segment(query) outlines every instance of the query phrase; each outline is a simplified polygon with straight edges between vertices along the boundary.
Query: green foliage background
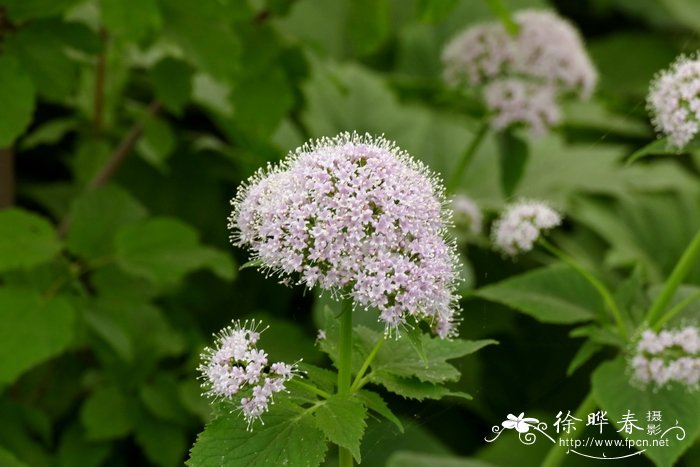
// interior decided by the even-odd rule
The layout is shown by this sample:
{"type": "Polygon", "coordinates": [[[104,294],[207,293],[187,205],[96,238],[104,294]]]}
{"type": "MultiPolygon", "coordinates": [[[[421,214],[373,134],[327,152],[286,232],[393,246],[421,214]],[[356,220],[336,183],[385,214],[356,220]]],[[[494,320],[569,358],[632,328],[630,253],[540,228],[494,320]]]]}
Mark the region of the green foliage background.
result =
{"type": "MultiPolygon", "coordinates": [[[[314,294],[287,288],[251,269],[237,270],[248,258],[228,244],[226,221],[236,186],[261,166],[278,160],[310,137],[331,136],[346,130],[383,134],[448,178],[477,130],[481,114],[470,99],[441,85],[439,56],[445,42],[466,25],[495,18],[484,1],[471,0],[0,0],[0,261],[0,466],[180,466],[210,413],[195,376],[200,352],[213,333],[234,318],[259,317],[271,326],[261,342],[273,360],[329,363],[314,343],[319,318],[314,294]]],[[[654,138],[643,102],[650,78],[682,52],[693,53],[700,44],[700,5],[694,0],[510,0],[508,8],[552,7],[578,24],[601,75],[598,92],[590,102],[568,104],[562,128],[543,138],[526,139],[529,156],[519,183],[514,184],[493,136],[489,136],[461,181],[459,189],[492,210],[508,201],[500,185],[505,173],[508,194],[550,200],[569,217],[556,242],[609,283],[619,285],[634,280],[633,270],[654,284],[665,278],[700,224],[700,152],[652,158],[626,168],[622,159],[654,138]]],[[[539,465],[544,446],[523,446],[509,433],[490,446],[482,440],[509,413],[525,412],[551,422],[558,410],[573,410],[590,387],[592,368],[609,356],[602,352],[567,369],[581,340],[567,338],[574,325],[591,319],[598,300],[571,271],[556,264],[498,285],[486,286],[549,262],[535,253],[513,264],[477,244],[465,249],[470,288],[482,287],[463,301],[462,337],[473,339],[495,338],[501,343],[455,362],[463,376],[453,389],[471,393],[475,399],[420,403],[387,396],[407,429],[403,435],[390,423],[370,419],[362,447],[363,465],[539,465]]],[[[700,446],[693,444],[678,465],[700,466],[700,446]]],[[[686,287],[700,286],[700,265],[694,266],[686,287]]],[[[629,465],[652,465],[641,457],[629,465]]],[[[580,460],[567,458],[567,465],[582,465],[580,460]]],[[[700,316],[697,305],[687,315],[700,316]]]]}

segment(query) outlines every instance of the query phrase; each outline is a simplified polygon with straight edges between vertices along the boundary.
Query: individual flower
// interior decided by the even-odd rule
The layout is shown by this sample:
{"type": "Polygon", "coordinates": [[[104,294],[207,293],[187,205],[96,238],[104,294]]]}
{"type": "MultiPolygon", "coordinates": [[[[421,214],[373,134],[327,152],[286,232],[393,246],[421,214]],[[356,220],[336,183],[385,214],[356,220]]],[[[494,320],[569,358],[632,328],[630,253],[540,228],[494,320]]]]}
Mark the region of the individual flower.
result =
{"type": "Polygon", "coordinates": [[[447,337],[453,334],[457,305],[458,262],[454,243],[445,239],[451,213],[447,208],[441,181],[422,164],[384,138],[344,133],[332,138],[324,138],[310,142],[291,153],[279,164],[259,171],[241,187],[232,202],[233,211],[228,221],[234,245],[249,247],[254,256],[269,272],[283,276],[294,276],[298,284],[330,290],[335,298],[352,299],[354,304],[363,308],[376,308],[388,331],[396,330],[409,316],[428,321],[437,335],[447,337]]]}
{"type": "Polygon", "coordinates": [[[513,16],[520,29],[516,36],[510,36],[500,22],[483,23],[466,29],[447,44],[442,55],[444,67],[443,77],[448,84],[454,86],[483,86],[485,104],[491,116],[491,123],[494,128],[500,130],[518,122],[532,129],[535,134],[541,134],[560,121],[557,98],[564,94],[575,94],[584,99],[590,97],[597,82],[597,72],[585,49],[581,36],[571,23],[552,12],[541,10],[522,10],[513,16]]]}
{"type": "Polygon", "coordinates": [[[491,125],[495,130],[503,130],[518,122],[527,126],[534,135],[544,135],[549,128],[557,124],[560,120],[560,111],[555,98],[555,91],[552,86],[529,82],[516,78],[506,78],[493,81],[484,88],[484,100],[492,114],[491,125]]]}
{"type": "Polygon", "coordinates": [[[700,129],[700,57],[690,58],[682,55],[670,68],[657,75],[651,84],[647,100],[647,106],[652,117],[652,121],[658,132],[667,136],[670,146],[680,150],[693,139],[700,129]]]}
{"type": "Polygon", "coordinates": [[[458,194],[453,197],[451,206],[454,214],[453,215],[454,223],[457,228],[469,231],[472,235],[478,235],[482,232],[483,216],[482,211],[474,201],[465,195],[458,194]]]}
{"type": "Polygon", "coordinates": [[[508,206],[492,227],[492,240],[496,248],[508,256],[515,256],[533,250],[534,244],[543,233],[561,224],[562,218],[558,212],[542,202],[524,200],[508,206]]]}
{"type": "Polygon", "coordinates": [[[644,386],[649,385],[658,389],[675,382],[687,386],[692,389],[697,388],[700,381],[700,333],[697,326],[690,325],[674,330],[665,329],[657,333],[646,329],[637,340],[628,364],[632,374],[633,381],[644,386]]]}
{"type": "Polygon", "coordinates": [[[217,399],[236,400],[250,429],[252,422],[266,412],[274,394],[285,390],[285,383],[295,375],[296,366],[284,363],[269,363],[267,354],[256,347],[260,334],[266,329],[258,330],[260,322],[252,321],[234,321],[232,325],[225,328],[216,335],[216,342],[213,348],[206,347],[201,356],[202,362],[198,368],[201,374],[202,386],[205,390],[204,395],[217,399]]]}

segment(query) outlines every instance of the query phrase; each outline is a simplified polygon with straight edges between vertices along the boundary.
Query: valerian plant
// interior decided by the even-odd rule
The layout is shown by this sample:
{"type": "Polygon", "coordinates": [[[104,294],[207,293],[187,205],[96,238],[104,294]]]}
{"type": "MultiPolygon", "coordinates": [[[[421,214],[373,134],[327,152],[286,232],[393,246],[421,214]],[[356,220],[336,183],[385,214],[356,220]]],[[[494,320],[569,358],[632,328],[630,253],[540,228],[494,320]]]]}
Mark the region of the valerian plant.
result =
{"type": "Polygon", "coordinates": [[[294,378],[292,368],[285,365],[283,373],[273,364],[268,371],[266,355],[248,348],[258,340],[256,331],[237,325],[222,332],[216,349],[207,351],[202,371],[208,395],[213,395],[219,413],[199,437],[188,462],[189,466],[230,465],[319,465],[326,456],[328,442],[337,445],[339,465],[345,467],[361,461],[360,446],[369,412],[388,419],[404,430],[380,395],[365,386],[378,385],[398,395],[415,399],[439,399],[446,396],[470,397],[445,387],[445,383],[459,379],[459,371],[446,360],[462,357],[490,344],[492,340],[470,341],[456,339],[458,262],[454,242],[447,238],[451,216],[440,180],[422,164],[384,138],[345,133],[332,138],[323,138],[303,145],[277,165],[262,169],[238,189],[229,221],[232,243],[251,249],[253,262],[269,275],[278,275],[293,284],[327,293],[340,304],[337,313],[328,310],[319,345],[333,361],[337,374],[305,364],[294,378]],[[353,325],[354,313],[377,311],[383,331],[353,325]],[[438,337],[433,339],[422,333],[423,324],[438,337]],[[228,403],[235,395],[238,407],[227,411],[228,403]],[[252,384],[242,399],[236,395],[252,384]]]}

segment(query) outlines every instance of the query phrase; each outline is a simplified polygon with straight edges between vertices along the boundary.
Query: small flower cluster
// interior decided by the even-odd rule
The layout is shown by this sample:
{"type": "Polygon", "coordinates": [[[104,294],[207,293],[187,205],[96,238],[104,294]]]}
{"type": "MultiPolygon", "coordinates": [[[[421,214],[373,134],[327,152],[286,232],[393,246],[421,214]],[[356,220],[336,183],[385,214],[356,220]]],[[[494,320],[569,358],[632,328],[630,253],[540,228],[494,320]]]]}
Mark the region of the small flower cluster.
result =
{"type": "Polygon", "coordinates": [[[688,326],[675,330],[663,330],[658,333],[648,330],[644,331],[636,345],[634,355],[629,361],[629,366],[632,370],[633,380],[644,385],[652,385],[656,388],[661,388],[675,382],[685,385],[693,389],[697,388],[700,381],[700,334],[697,326],[688,326]]]}
{"type": "Polygon", "coordinates": [[[677,149],[681,149],[692,140],[700,130],[700,58],[696,57],[692,59],[682,56],[668,69],[659,74],[651,84],[647,102],[648,109],[652,115],[652,120],[658,132],[667,135],[671,146],[677,149]]]}
{"type": "Polygon", "coordinates": [[[561,94],[576,93],[583,99],[590,96],[597,82],[597,72],[586,52],[583,42],[578,32],[571,23],[552,12],[537,10],[523,10],[514,15],[514,20],[519,26],[517,37],[511,37],[501,23],[493,22],[470,27],[452,40],[443,50],[444,80],[452,86],[469,85],[474,86],[485,85],[485,104],[493,115],[492,124],[495,129],[502,129],[514,123],[524,123],[535,133],[541,133],[559,122],[560,114],[556,99],[561,94]]]}
{"type": "Polygon", "coordinates": [[[203,382],[202,387],[206,389],[204,395],[214,398],[232,399],[238,395],[244,395],[239,402],[242,413],[249,426],[267,410],[274,394],[285,390],[285,383],[295,375],[296,367],[285,363],[274,363],[268,366],[267,354],[262,350],[255,348],[261,333],[258,328],[261,323],[254,321],[234,321],[232,326],[226,327],[216,335],[216,344],[214,348],[206,347],[201,357],[203,362],[198,369],[202,375],[203,382]]]}
{"type": "Polygon", "coordinates": [[[386,139],[345,133],[331,139],[324,138],[301,147],[278,166],[259,171],[240,189],[232,202],[234,209],[229,221],[234,245],[248,246],[266,269],[282,276],[297,275],[298,284],[325,289],[364,308],[377,308],[388,331],[396,330],[410,316],[428,321],[440,337],[453,336],[457,302],[458,263],[455,244],[445,239],[451,213],[447,208],[442,183],[425,167],[386,139]]]}
{"type": "Polygon", "coordinates": [[[474,235],[478,235],[482,232],[483,215],[478,205],[471,199],[463,195],[459,194],[452,197],[452,207],[454,214],[454,223],[457,228],[466,230],[474,235]]]}
{"type": "Polygon", "coordinates": [[[509,256],[515,256],[532,250],[535,243],[543,232],[551,229],[561,224],[562,219],[559,213],[544,203],[537,201],[520,201],[514,204],[507,206],[500,218],[495,222],[492,228],[492,240],[497,249],[509,256]]]}

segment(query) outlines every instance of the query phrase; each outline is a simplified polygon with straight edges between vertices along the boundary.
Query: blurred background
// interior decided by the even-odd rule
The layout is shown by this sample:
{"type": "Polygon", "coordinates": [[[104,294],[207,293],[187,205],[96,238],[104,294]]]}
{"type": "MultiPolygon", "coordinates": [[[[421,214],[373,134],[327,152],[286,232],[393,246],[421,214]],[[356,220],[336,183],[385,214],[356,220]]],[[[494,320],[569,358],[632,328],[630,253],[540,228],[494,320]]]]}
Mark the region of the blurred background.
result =
{"type": "MultiPolygon", "coordinates": [[[[237,270],[248,259],[245,252],[229,245],[226,221],[237,186],[261,166],[276,161],[311,137],[332,136],[344,130],[382,134],[447,178],[472,139],[484,112],[470,97],[445,87],[441,78],[441,47],[467,25],[497,19],[483,0],[0,0],[0,237],[0,466],[180,466],[209,416],[209,404],[201,397],[196,369],[202,348],[211,342],[211,334],[237,318],[263,318],[270,327],[261,344],[275,360],[329,364],[316,346],[315,293],[281,285],[252,268],[237,270]]],[[[531,159],[514,196],[544,198],[571,215],[557,242],[608,281],[621,282],[639,262],[656,278],[665,277],[700,223],[699,152],[649,159],[627,168],[621,160],[654,138],[644,101],[650,79],[680,53],[695,53],[700,42],[700,3],[696,0],[508,0],[508,9],[551,8],[572,21],[581,31],[601,78],[592,100],[567,104],[563,125],[547,136],[527,139],[531,159]]],[[[473,394],[474,401],[415,402],[385,395],[408,428],[402,436],[391,425],[372,420],[363,444],[363,466],[410,465],[402,450],[475,458],[501,466],[538,465],[547,445],[525,446],[507,434],[491,445],[483,440],[509,414],[524,411],[551,423],[558,411],[574,410],[589,387],[590,369],[607,356],[601,353],[567,377],[567,369],[579,343],[568,336],[571,326],[546,325],[494,303],[470,298],[463,300],[462,337],[499,339],[500,343],[455,363],[464,374],[456,388],[473,394]]],[[[466,292],[547,262],[535,254],[513,264],[477,242],[463,242],[466,292]]],[[[489,136],[461,180],[460,189],[489,212],[507,201],[500,189],[497,143],[489,136]]],[[[677,465],[700,466],[700,447],[694,446],[677,465]]],[[[627,465],[652,465],[640,457],[627,465]]],[[[560,300],[576,303],[575,291],[560,300]]],[[[700,284],[700,267],[690,280],[700,284]]],[[[589,465],[567,458],[567,465],[589,465]]]]}

